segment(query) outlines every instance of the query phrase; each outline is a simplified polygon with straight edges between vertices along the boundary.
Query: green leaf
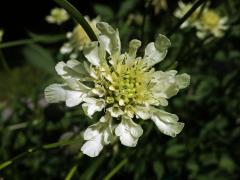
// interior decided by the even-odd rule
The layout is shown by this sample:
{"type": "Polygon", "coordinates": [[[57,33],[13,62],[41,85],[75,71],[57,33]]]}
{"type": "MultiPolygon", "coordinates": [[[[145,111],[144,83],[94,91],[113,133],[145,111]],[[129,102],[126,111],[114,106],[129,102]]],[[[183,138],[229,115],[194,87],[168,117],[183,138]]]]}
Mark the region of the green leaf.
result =
{"type": "Polygon", "coordinates": [[[31,64],[37,68],[41,69],[49,73],[54,73],[54,69],[55,63],[53,58],[51,54],[47,50],[40,46],[36,44],[32,44],[23,48],[23,54],[27,61],[31,64]]]}

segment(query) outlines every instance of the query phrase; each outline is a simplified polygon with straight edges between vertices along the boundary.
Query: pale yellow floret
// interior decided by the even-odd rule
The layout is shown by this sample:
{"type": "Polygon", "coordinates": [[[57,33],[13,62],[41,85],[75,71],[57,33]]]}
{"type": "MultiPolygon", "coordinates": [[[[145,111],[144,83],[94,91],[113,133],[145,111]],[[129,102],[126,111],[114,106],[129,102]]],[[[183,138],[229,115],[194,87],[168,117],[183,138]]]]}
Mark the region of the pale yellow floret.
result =
{"type": "Polygon", "coordinates": [[[126,64],[125,59],[119,59],[121,60],[116,60],[117,64],[110,68],[96,68],[95,71],[97,75],[95,82],[96,86],[105,87],[106,91],[105,97],[107,104],[111,105],[112,104],[117,104],[121,107],[122,111],[123,111],[133,116],[134,112],[133,107],[138,104],[143,105],[146,99],[150,98],[149,87],[149,83],[152,77],[153,73],[145,68],[143,61],[137,60],[131,61],[135,63],[126,64]],[[102,71],[98,70],[102,69],[102,71]],[[111,79],[111,81],[108,80],[111,79]]]}
{"type": "Polygon", "coordinates": [[[201,17],[201,21],[203,25],[207,28],[211,30],[212,29],[216,28],[218,25],[220,21],[220,17],[216,12],[212,10],[207,10],[209,11],[204,12],[201,17]]]}

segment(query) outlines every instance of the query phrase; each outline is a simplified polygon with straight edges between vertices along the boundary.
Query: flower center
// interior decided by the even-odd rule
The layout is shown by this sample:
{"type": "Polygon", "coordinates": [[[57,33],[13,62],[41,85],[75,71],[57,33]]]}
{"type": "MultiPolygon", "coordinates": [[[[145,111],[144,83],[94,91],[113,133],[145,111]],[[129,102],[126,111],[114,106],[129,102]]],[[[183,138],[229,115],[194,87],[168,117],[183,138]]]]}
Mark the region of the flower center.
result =
{"type": "Polygon", "coordinates": [[[149,73],[151,72],[149,72],[144,69],[144,64],[138,60],[135,60],[134,63],[127,64],[125,61],[121,61],[117,63],[117,65],[110,67],[110,69],[107,73],[107,71],[102,72],[100,76],[101,76],[100,81],[98,81],[98,86],[104,87],[105,91],[105,98],[107,103],[110,104],[118,104],[122,107],[129,106],[137,104],[142,104],[147,96],[148,88],[148,82],[150,81],[151,77],[149,73]]]}
{"type": "Polygon", "coordinates": [[[218,14],[213,11],[210,10],[208,11],[204,13],[203,12],[202,20],[203,24],[204,24],[211,29],[216,27],[219,23],[220,18],[218,14]]]}

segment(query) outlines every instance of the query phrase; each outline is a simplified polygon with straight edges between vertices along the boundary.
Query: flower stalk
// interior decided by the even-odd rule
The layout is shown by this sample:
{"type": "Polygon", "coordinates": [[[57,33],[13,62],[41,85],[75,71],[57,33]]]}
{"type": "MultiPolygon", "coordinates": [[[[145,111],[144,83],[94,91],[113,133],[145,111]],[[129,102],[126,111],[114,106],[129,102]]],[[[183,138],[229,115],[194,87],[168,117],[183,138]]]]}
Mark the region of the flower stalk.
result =
{"type": "Polygon", "coordinates": [[[85,19],[83,15],[70,3],[66,0],[54,0],[55,2],[63,8],[78,22],[83,28],[86,32],[89,37],[92,41],[96,41],[98,40],[94,32],[91,27],[85,19]]]}

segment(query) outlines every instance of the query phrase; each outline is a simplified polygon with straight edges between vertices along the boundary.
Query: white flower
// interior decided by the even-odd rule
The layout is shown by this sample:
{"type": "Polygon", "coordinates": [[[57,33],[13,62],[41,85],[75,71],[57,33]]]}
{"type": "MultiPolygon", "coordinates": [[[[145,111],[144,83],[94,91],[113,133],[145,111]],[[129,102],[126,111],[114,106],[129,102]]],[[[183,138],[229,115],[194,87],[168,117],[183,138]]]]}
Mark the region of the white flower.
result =
{"type": "Polygon", "coordinates": [[[196,24],[197,32],[197,36],[202,39],[209,35],[213,35],[214,37],[218,38],[223,36],[225,31],[228,29],[228,24],[227,26],[228,18],[226,17],[220,17],[220,16],[216,11],[208,9],[205,9],[202,13],[200,18],[198,22],[196,24]]]}
{"type": "Polygon", "coordinates": [[[50,11],[50,15],[46,16],[46,18],[45,18],[48,23],[60,25],[65,22],[69,19],[69,16],[66,10],[61,8],[54,8],[50,11]]]}
{"type": "Polygon", "coordinates": [[[48,101],[53,103],[65,101],[67,106],[71,107],[81,104],[83,109],[87,116],[91,117],[97,112],[104,112],[105,114],[98,123],[91,126],[85,131],[84,138],[87,142],[83,145],[82,149],[83,153],[93,157],[97,156],[105,145],[109,144],[115,132],[115,137],[119,137],[122,144],[131,147],[135,147],[144,130],[136,123],[141,119],[146,120],[151,119],[162,133],[174,137],[182,130],[184,124],[178,121],[178,116],[168,113],[160,108],[168,105],[168,99],[177,94],[179,90],[188,87],[190,80],[190,76],[186,74],[177,75],[177,71],[173,70],[169,71],[155,71],[154,66],[165,58],[170,44],[169,39],[163,35],[159,34],[155,42],[150,42],[146,47],[145,52],[143,57],[137,57],[137,51],[141,44],[139,40],[130,40],[128,52],[121,54],[121,45],[118,31],[113,29],[108,23],[100,22],[96,26],[101,33],[98,37],[99,42],[91,42],[83,51],[84,55],[88,61],[82,63],[76,60],[70,60],[65,63],[60,61],[56,66],[56,71],[63,78],[64,84],[55,84],[48,86],[45,90],[45,96],[48,101]]]}
{"type": "Polygon", "coordinates": [[[0,42],[2,42],[2,39],[4,34],[4,30],[2,29],[0,29],[0,42]]]}
{"type": "MultiPolygon", "coordinates": [[[[81,25],[77,25],[73,30],[72,32],[68,32],[67,35],[68,42],[64,43],[60,50],[61,53],[64,54],[68,54],[71,56],[69,57],[74,59],[78,57],[80,51],[87,46],[88,46],[91,41],[90,40],[84,29],[83,29],[81,25]]],[[[89,19],[89,17],[85,16],[85,19],[89,24],[97,36],[100,33],[96,27],[96,23],[99,22],[99,18],[98,17],[92,20],[89,19]]]]}
{"type": "Polygon", "coordinates": [[[155,14],[159,14],[159,13],[161,9],[166,10],[167,10],[168,6],[167,4],[167,0],[153,0],[152,3],[152,4],[154,7],[154,12],[155,14]]]}
{"type": "MultiPolygon", "coordinates": [[[[209,4],[207,4],[201,12],[200,8],[198,8],[181,26],[181,28],[192,27],[196,28],[196,35],[201,39],[202,39],[210,35],[212,35],[217,38],[221,37],[225,34],[224,33],[228,28],[228,27],[227,23],[228,19],[227,17],[222,17],[215,11],[209,8],[209,4]]],[[[179,7],[178,8],[174,13],[174,15],[178,18],[182,18],[190,9],[194,5],[190,3],[186,4],[180,1],[178,3],[179,7]]]]}

